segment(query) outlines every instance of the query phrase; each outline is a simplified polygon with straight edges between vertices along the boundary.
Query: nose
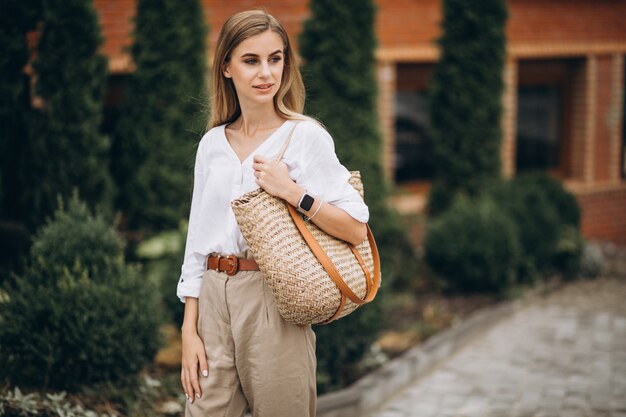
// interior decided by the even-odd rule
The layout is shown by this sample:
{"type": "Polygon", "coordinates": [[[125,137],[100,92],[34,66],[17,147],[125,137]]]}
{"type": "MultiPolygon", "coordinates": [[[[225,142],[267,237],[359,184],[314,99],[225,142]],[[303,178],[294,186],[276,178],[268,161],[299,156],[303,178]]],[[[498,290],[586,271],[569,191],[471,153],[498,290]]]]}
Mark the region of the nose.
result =
{"type": "Polygon", "coordinates": [[[270,74],[269,65],[267,62],[262,62],[260,65],[258,74],[260,78],[265,78],[269,77],[270,74]]]}

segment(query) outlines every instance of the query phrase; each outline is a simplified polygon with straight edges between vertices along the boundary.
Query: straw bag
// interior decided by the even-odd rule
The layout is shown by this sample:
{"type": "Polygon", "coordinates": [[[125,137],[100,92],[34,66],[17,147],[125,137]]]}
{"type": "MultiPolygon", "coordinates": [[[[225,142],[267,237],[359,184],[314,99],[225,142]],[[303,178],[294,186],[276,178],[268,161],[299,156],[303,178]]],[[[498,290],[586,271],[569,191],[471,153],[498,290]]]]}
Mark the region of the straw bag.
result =
{"type": "MultiPolygon", "coordinates": [[[[355,246],[327,234],[310,221],[304,221],[302,215],[289,203],[271,195],[261,189],[256,189],[231,202],[238,225],[274,296],[280,314],[287,321],[298,325],[313,324],[324,324],[345,316],[374,298],[380,285],[380,264],[376,244],[369,226],[367,226],[367,240],[355,246]]],[[[351,172],[350,184],[363,196],[363,187],[359,172],[351,172]]],[[[276,159],[281,160],[295,130],[295,125],[276,159]]]]}

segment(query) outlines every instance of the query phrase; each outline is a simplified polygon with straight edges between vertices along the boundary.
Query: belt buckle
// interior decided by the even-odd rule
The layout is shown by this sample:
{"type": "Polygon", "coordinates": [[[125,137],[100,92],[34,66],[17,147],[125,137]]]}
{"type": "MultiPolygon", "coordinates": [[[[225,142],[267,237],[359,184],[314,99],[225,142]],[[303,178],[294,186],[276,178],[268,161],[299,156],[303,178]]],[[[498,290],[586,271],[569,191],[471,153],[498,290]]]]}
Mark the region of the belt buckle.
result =
{"type": "MultiPolygon", "coordinates": [[[[234,255],[230,255],[223,257],[223,258],[229,261],[229,268],[227,269],[223,269],[222,272],[225,272],[228,276],[232,276],[236,274],[238,271],[239,266],[239,262],[238,258],[234,255]]],[[[218,259],[218,273],[220,268],[219,264],[220,264],[218,259]]]]}

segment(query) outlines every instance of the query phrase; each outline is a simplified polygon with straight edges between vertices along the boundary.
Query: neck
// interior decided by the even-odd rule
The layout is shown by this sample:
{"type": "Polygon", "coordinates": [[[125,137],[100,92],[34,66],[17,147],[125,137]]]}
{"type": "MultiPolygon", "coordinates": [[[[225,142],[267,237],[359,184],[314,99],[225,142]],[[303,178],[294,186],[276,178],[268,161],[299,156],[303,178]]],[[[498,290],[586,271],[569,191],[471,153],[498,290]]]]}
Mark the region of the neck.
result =
{"type": "Polygon", "coordinates": [[[253,136],[258,130],[271,129],[282,123],[283,119],[277,112],[274,107],[273,102],[261,105],[247,105],[241,102],[241,115],[235,123],[238,130],[241,129],[245,137],[253,136]]]}

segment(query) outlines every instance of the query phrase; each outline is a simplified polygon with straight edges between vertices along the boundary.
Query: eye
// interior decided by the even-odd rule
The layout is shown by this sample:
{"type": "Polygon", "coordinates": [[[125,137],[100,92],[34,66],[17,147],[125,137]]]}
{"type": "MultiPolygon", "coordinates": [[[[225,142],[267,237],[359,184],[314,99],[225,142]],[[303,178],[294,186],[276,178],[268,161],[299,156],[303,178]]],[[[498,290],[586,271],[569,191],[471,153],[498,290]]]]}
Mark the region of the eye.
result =
{"type": "Polygon", "coordinates": [[[255,59],[246,59],[244,62],[247,64],[253,65],[257,63],[257,60],[255,59]]]}
{"type": "Polygon", "coordinates": [[[279,56],[275,56],[275,57],[270,58],[270,62],[275,63],[279,62],[283,59],[279,56]]]}

